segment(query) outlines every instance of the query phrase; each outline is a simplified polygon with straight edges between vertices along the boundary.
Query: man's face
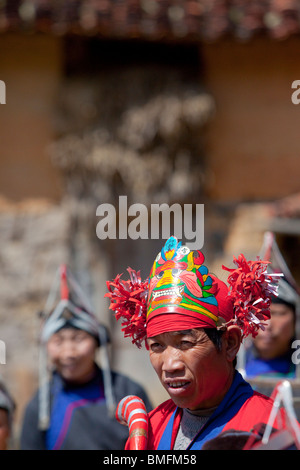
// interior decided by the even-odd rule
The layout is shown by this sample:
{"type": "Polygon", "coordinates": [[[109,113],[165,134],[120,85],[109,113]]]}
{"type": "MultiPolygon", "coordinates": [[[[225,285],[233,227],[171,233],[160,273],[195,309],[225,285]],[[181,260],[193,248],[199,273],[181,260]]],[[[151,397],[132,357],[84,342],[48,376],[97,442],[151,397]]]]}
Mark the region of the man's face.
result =
{"type": "Polygon", "coordinates": [[[96,339],[85,331],[74,329],[76,328],[65,328],[52,335],[48,342],[47,348],[50,359],[59,374],[67,381],[78,383],[83,383],[90,379],[94,372],[94,362],[97,345],[96,339]]]}
{"type": "Polygon", "coordinates": [[[293,338],[294,332],[294,313],[289,307],[284,304],[276,303],[272,303],[270,308],[271,314],[271,319],[266,322],[266,326],[264,330],[259,330],[258,334],[254,340],[254,344],[260,355],[264,359],[272,359],[287,353],[289,351],[291,339],[293,338]]]}
{"type": "Polygon", "coordinates": [[[218,405],[221,401],[228,389],[231,383],[233,372],[232,364],[228,361],[222,345],[222,351],[218,351],[213,343],[208,337],[203,329],[194,329],[181,332],[164,333],[148,339],[150,355],[150,360],[162,384],[176,405],[182,408],[187,408],[191,410],[210,408],[218,405]]]}

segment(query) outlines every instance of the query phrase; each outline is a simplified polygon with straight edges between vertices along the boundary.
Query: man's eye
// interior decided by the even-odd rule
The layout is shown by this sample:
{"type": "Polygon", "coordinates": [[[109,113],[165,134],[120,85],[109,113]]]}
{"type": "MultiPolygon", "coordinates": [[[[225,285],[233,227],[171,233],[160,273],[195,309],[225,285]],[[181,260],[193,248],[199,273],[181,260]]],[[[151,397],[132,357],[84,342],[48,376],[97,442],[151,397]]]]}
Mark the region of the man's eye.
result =
{"type": "Polygon", "coordinates": [[[85,335],[83,334],[79,334],[77,335],[76,335],[74,339],[76,342],[80,342],[84,340],[85,339],[85,335]]]}
{"type": "Polygon", "coordinates": [[[61,345],[62,343],[62,339],[58,337],[53,337],[52,339],[52,343],[56,345],[57,346],[61,345]]]}
{"type": "Polygon", "coordinates": [[[163,346],[159,343],[154,343],[150,344],[150,347],[151,351],[156,352],[158,352],[162,350],[163,348],[163,346]]]}
{"type": "Polygon", "coordinates": [[[193,343],[190,341],[186,340],[182,340],[180,343],[180,348],[183,349],[188,349],[192,347],[193,347],[194,343],[193,343]]]}

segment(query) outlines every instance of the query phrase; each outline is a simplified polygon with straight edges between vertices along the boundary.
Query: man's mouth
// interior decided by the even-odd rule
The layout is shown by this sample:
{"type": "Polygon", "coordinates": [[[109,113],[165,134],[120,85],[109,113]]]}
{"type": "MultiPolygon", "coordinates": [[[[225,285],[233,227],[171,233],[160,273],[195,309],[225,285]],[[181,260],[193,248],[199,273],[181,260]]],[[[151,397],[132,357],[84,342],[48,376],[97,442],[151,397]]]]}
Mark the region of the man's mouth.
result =
{"type": "Polygon", "coordinates": [[[275,340],[276,340],[273,335],[269,334],[264,334],[260,339],[261,342],[264,342],[269,343],[274,341],[275,340]]]}
{"type": "Polygon", "coordinates": [[[62,369],[67,370],[72,370],[76,369],[77,365],[77,363],[73,362],[71,363],[69,363],[61,364],[62,369]]]}
{"type": "Polygon", "coordinates": [[[191,382],[187,381],[181,381],[183,380],[179,381],[166,382],[167,387],[173,389],[180,389],[185,387],[191,382]]]}

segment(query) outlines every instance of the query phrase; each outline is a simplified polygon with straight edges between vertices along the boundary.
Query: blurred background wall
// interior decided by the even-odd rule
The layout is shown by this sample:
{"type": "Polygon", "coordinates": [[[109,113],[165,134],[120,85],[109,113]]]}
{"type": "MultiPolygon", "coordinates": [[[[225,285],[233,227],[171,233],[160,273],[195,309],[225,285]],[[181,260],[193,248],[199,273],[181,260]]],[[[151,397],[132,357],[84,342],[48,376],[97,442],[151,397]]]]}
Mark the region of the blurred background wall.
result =
{"type": "Polygon", "coordinates": [[[300,78],[300,13],[297,1],[218,1],[100,0],[96,2],[11,0],[0,3],[0,79],[6,83],[6,104],[0,104],[0,338],[6,344],[6,363],[0,365],[0,372],[6,380],[17,402],[16,433],[19,429],[24,407],[37,385],[39,311],[43,309],[55,273],[60,263],[68,263],[76,277],[92,300],[96,313],[112,332],[111,358],[114,367],[143,384],[156,406],[165,396],[150,366],[146,350],[139,351],[123,338],[108,309],[105,281],[126,270],[127,266],[141,270],[142,276],[147,278],[152,263],[163,242],[159,240],[99,240],[96,235],[96,208],[103,203],[112,203],[118,211],[119,195],[126,195],[130,204],[175,203],[205,204],[205,238],[203,250],[209,267],[224,280],[227,276],[220,268],[223,263],[230,265],[233,256],[242,252],[251,257],[258,255],[266,230],[273,230],[279,245],[296,279],[300,282],[299,242],[300,236],[299,140],[300,108],[291,102],[292,82],[300,78]]]}

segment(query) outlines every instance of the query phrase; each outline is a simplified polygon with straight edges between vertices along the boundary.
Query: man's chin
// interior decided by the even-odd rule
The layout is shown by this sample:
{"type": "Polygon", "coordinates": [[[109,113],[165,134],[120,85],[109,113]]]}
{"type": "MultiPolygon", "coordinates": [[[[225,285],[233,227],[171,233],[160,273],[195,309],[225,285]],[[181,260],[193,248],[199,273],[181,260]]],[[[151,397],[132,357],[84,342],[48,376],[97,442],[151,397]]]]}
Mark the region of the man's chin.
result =
{"type": "Polygon", "coordinates": [[[65,368],[61,368],[61,369],[59,372],[61,376],[65,381],[72,382],[77,382],[79,378],[79,376],[78,372],[75,367],[63,367],[65,368]]]}

